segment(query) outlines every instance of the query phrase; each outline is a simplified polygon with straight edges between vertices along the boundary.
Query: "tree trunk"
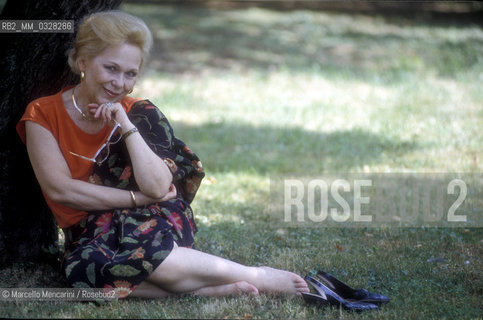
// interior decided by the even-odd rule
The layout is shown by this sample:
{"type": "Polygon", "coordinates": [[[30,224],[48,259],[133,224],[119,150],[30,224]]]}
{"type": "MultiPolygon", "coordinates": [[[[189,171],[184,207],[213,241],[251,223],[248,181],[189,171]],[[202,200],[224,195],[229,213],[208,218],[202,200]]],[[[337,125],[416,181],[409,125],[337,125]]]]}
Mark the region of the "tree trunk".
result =
{"type": "MultiPolygon", "coordinates": [[[[67,64],[66,52],[74,40],[75,33],[0,33],[0,73],[2,77],[0,84],[0,245],[0,266],[4,266],[13,262],[38,261],[50,255],[44,255],[48,250],[56,249],[57,229],[54,219],[43,198],[40,188],[32,170],[25,147],[20,140],[15,130],[15,126],[23,114],[28,103],[36,98],[56,93],[66,86],[77,82],[78,78],[70,70],[67,64]]],[[[0,20],[75,20],[75,31],[80,20],[87,13],[116,8],[123,0],[82,0],[78,1],[46,0],[28,0],[22,1],[8,0],[0,16],[0,20]]]]}

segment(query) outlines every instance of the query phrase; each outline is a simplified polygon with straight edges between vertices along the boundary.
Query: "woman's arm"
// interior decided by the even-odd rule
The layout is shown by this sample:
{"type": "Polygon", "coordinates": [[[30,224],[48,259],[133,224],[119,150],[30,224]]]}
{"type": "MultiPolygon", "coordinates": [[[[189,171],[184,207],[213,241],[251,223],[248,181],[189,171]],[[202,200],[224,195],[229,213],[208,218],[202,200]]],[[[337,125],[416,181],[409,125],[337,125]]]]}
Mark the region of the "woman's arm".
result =
{"type": "MultiPolygon", "coordinates": [[[[141,192],[147,195],[147,196],[157,198],[165,195],[172,184],[173,180],[173,176],[170,170],[163,160],[151,150],[139,132],[135,132],[126,138],[125,143],[130,156],[135,180],[141,192]]],[[[124,133],[135,127],[131,122],[125,124],[121,124],[122,128],[121,132],[124,133]]]]}
{"type": "MultiPolygon", "coordinates": [[[[173,177],[171,171],[161,158],[153,152],[138,132],[136,132],[128,136],[125,141],[131,160],[135,180],[141,192],[149,197],[156,198],[162,197],[168,193],[172,185],[173,177]]],[[[100,106],[93,104],[89,105],[90,110],[96,118],[101,117],[107,122],[116,121],[121,125],[121,135],[136,127],[130,121],[121,104],[115,103],[109,107],[104,104],[100,106]]]]}
{"type": "MultiPolygon", "coordinates": [[[[72,178],[67,164],[59,148],[56,140],[51,132],[35,122],[26,121],[26,142],[28,152],[32,166],[38,181],[43,191],[53,201],[75,209],[88,211],[93,210],[105,210],[117,208],[126,208],[133,207],[132,201],[129,191],[97,185],[72,178]]],[[[163,198],[152,198],[147,196],[140,192],[135,192],[137,205],[144,205],[155,202],[167,200],[173,196],[173,188],[163,198]]]]}

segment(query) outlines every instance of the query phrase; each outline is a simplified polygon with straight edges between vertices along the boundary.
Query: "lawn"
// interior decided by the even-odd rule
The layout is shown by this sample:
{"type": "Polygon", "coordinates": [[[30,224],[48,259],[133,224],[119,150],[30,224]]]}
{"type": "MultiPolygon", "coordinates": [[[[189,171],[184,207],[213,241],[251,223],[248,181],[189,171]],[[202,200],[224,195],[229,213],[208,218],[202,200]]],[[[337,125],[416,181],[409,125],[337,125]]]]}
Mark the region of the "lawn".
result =
{"type": "MultiPolygon", "coordinates": [[[[471,24],[433,22],[409,17],[357,15],[300,10],[282,11],[255,8],[222,10],[184,6],[126,4],[121,8],[144,19],[155,35],[155,47],[133,95],[150,98],[169,118],[177,136],[186,142],[201,158],[207,175],[193,204],[199,227],[197,238],[198,249],[251,265],[269,265],[305,275],[316,269],[326,270],[355,287],[362,287],[391,296],[392,301],[379,310],[360,314],[306,305],[302,299],[282,296],[207,298],[186,295],[159,300],[126,300],[103,304],[60,302],[25,302],[0,304],[0,317],[79,318],[259,318],[424,319],[428,318],[471,319],[482,317],[483,232],[480,226],[433,228],[422,226],[402,227],[397,225],[356,227],[343,224],[326,228],[322,222],[308,226],[274,221],[271,186],[285,176],[318,178],[326,174],[371,173],[395,174],[404,173],[481,173],[483,153],[483,29],[471,24]]],[[[52,267],[24,264],[0,271],[0,287],[65,287],[52,267]]],[[[477,208],[472,213],[481,217],[482,211],[477,208]]]]}

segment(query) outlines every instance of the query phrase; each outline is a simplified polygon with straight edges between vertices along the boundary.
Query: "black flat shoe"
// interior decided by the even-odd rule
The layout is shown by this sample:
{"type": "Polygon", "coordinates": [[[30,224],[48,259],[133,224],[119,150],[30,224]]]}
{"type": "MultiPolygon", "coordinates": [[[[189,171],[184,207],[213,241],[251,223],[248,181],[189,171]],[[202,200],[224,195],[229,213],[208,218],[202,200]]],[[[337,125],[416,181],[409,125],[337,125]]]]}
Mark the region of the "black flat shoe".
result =
{"type": "Polygon", "coordinates": [[[323,271],[318,271],[317,278],[322,281],[325,285],[335,292],[344,299],[349,301],[353,301],[366,302],[378,305],[389,302],[390,298],[381,294],[373,293],[365,289],[354,289],[337,279],[330,274],[323,271]]]}
{"type": "Polygon", "coordinates": [[[325,298],[320,295],[311,293],[301,293],[305,301],[310,304],[314,304],[319,305],[328,306],[330,305],[326,298],[325,296],[325,298]]]}
{"type": "Polygon", "coordinates": [[[355,302],[345,300],[336,293],[317,280],[310,277],[306,275],[305,280],[316,290],[317,294],[307,293],[302,293],[304,300],[308,303],[313,303],[325,305],[329,305],[343,308],[350,311],[356,311],[358,312],[368,310],[373,310],[378,308],[378,306],[374,304],[363,302],[357,301],[353,301],[355,302]]]}

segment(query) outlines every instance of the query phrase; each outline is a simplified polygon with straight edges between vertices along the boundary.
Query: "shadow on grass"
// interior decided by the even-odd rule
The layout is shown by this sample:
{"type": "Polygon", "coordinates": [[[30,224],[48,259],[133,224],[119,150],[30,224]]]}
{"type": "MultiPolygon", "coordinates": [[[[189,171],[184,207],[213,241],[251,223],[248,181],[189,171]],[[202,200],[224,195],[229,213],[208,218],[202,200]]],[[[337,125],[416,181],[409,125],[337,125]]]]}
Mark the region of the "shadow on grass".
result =
{"type": "Polygon", "coordinates": [[[360,129],[326,133],[312,132],[297,128],[263,126],[259,127],[227,123],[210,123],[192,126],[181,123],[175,122],[173,126],[178,137],[185,141],[201,158],[206,170],[211,172],[247,171],[262,174],[319,174],[325,172],[348,172],[352,170],[360,171],[366,165],[376,164],[386,158],[394,159],[421,147],[417,143],[410,141],[398,141],[360,129]]]}
{"type": "MultiPolygon", "coordinates": [[[[205,8],[193,7],[128,5],[126,8],[146,21],[155,34],[155,42],[152,59],[147,68],[154,71],[177,74],[202,72],[207,69],[224,70],[235,68],[239,70],[253,69],[264,71],[282,68],[295,72],[316,71],[331,77],[349,76],[369,80],[377,76],[388,82],[402,81],[400,73],[410,72],[433,71],[440,75],[453,77],[456,73],[471,70],[479,61],[483,40],[478,34],[466,35],[458,38],[452,37],[449,43],[441,29],[436,34],[431,30],[432,24],[413,26],[409,20],[406,27],[397,19],[393,25],[391,18],[380,19],[376,16],[354,16],[305,11],[296,11],[284,13],[269,10],[249,11],[212,10],[205,8]],[[355,28],[359,23],[362,28],[355,28]]],[[[459,32],[455,29],[462,28],[448,26],[449,32],[459,32]]]]}
{"type": "Polygon", "coordinates": [[[391,296],[392,302],[381,309],[382,318],[409,318],[413,319],[433,317],[466,318],[478,317],[479,311],[478,297],[481,293],[481,281],[479,276],[481,248],[478,243],[481,238],[481,229],[434,228],[397,228],[383,229],[361,228],[285,228],[283,233],[267,228],[248,226],[239,227],[229,223],[221,223],[211,227],[203,227],[198,237],[200,249],[243,263],[269,265],[288,270],[304,275],[314,270],[324,270],[355,287],[364,288],[391,296]],[[422,307],[416,310],[408,310],[407,306],[418,304],[422,307]],[[446,299],[453,299],[455,303],[447,304],[446,299]]]}

